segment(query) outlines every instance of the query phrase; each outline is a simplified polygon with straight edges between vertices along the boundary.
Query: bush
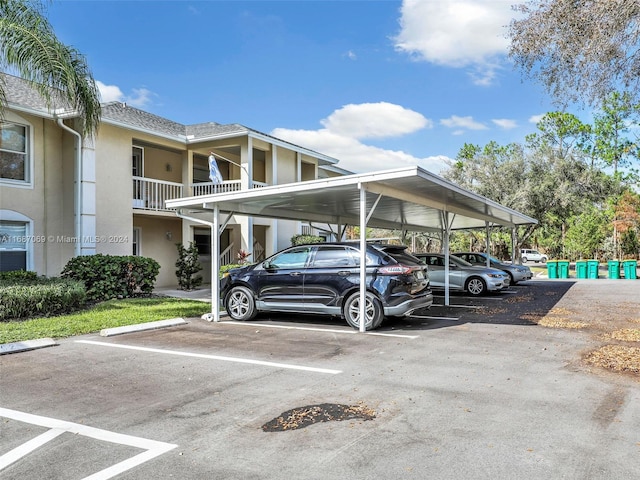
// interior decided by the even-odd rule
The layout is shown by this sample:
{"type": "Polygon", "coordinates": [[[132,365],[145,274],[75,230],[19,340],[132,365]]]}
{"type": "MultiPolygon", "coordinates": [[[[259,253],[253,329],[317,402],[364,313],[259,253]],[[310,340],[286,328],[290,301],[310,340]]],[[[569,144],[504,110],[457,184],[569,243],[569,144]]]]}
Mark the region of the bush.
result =
{"type": "Polygon", "coordinates": [[[132,297],[138,294],[150,294],[153,290],[160,266],[156,261],[150,258],[135,256],[116,256],[97,254],[95,255],[74,257],[67,263],[62,272],[62,277],[82,281],[86,288],[88,299],[94,301],[108,300],[114,298],[125,298],[132,297]]]}
{"type": "Polygon", "coordinates": [[[183,290],[191,290],[201,285],[203,280],[201,276],[193,276],[203,268],[199,262],[197,246],[192,242],[190,242],[189,248],[185,248],[181,243],[177,243],[176,246],[178,250],[178,259],[175,265],[177,269],[175,272],[178,280],[179,288],[183,290]]]}
{"type": "Polygon", "coordinates": [[[5,284],[10,285],[28,283],[32,283],[36,281],[38,277],[36,272],[21,270],[14,271],[0,272],[0,286],[5,284]]]}
{"type": "Polygon", "coordinates": [[[223,277],[225,273],[232,269],[242,267],[247,265],[246,263],[244,264],[229,264],[221,266],[220,265],[219,272],[219,278],[223,277]]]}
{"type": "Polygon", "coordinates": [[[325,241],[321,236],[299,234],[298,235],[294,235],[291,239],[292,246],[313,243],[324,243],[325,241]]]}
{"type": "Polygon", "coordinates": [[[0,321],[5,321],[11,319],[21,319],[40,316],[50,316],[68,313],[83,307],[87,296],[83,283],[74,280],[55,278],[47,279],[43,277],[38,279],[36,274],[36,279],[31,280],[30,284],[23,279],[12,285],[8,285],[6,279],[0,286],[0,296],[2,300],[0,307],[0,321]]]}

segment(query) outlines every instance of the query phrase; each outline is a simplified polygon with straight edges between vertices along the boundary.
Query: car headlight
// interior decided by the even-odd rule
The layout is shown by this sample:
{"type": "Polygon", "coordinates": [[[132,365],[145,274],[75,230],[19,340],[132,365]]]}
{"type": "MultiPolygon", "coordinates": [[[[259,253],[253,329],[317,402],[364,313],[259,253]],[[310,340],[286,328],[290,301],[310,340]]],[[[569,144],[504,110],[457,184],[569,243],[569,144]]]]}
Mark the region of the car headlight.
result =
{"type": "Polygon", "coordinates": [[[494,278],[503,278],[504,276],[500,274],[496,274],[490,273],[492,274],[488,274],[489,277],[494,278]]]}

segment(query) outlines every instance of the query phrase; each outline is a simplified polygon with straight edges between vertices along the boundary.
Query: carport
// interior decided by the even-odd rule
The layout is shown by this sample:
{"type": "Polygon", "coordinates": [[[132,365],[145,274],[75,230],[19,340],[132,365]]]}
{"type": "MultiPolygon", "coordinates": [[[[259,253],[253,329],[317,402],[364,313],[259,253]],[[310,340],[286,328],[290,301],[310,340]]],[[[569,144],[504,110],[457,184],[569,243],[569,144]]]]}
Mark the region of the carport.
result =
{"type": "MultiPolygon", "coordinates": [[[[366,227],[404,230],[414,232],[439,232],[443,234],[443,249],[446,256],[445,267],[445,304],[449,305],[448,266],[449,235],[452,230],[488,228],[495,225],[511,227],[513,233],[518,225],[535,224],[537,220],[466,190],[418,166],[359,174],[217,194],[188,197],[166,201],[166,207],[176,209],[179,217],[208,225],[212,228],[211,242],[212,279],[217,278],[219,269],[219,235],[234,214],[337,225],[340,238],[346,225],[360,226],[360,245],[360,332],[364,331],[366,279],[365,263],[366,227]]],[[[211,281],[212,314],[215,321],[219,320],[219,290],[219,282],[211,281]]]]}

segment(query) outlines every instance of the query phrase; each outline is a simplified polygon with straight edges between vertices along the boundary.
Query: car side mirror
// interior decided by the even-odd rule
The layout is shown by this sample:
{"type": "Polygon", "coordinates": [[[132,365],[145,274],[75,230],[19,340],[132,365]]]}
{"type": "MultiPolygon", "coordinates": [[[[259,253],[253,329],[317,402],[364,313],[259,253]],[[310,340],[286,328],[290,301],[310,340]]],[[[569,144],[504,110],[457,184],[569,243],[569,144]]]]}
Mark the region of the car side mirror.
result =
{"type": "Polygon", "coordinates": [[[262,267],[267,270],[272,269],[274,268],[270,262],[269,261],[265,261],[262,263],[262,267]]]}

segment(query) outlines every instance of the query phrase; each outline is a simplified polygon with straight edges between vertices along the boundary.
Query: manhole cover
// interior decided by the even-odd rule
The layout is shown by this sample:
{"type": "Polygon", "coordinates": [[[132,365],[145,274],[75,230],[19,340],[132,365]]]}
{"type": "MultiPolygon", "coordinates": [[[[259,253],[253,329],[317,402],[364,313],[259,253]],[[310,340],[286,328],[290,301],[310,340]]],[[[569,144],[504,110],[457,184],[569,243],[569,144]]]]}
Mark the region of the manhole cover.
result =
{"type": "Polygon", "coordinates": [[[376,417],[376,412],[365,405],[347,405],[326,403],[295,408],[282,413],[277,417],[262,426],[262,430],[266,432],[274,432],[292,430],[303,428],[321,422],[350,420],[354,419],[371,420],[376,417]]]}

